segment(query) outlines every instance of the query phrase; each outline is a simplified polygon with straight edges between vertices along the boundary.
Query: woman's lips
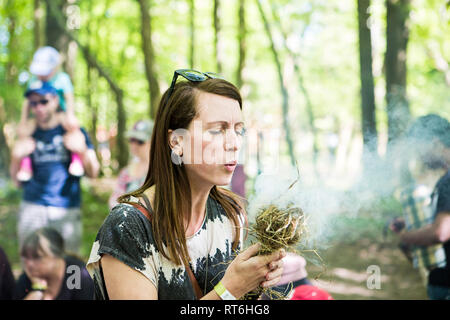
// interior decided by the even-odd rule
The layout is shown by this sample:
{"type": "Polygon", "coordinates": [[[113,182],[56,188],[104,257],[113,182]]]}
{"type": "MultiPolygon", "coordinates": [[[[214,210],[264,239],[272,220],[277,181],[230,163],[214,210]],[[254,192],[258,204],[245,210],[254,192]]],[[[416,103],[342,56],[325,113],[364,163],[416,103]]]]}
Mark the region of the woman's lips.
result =
{"type": "Polygon", "coordinates": [[[237,161],[232,161],[226,164],[224,164],[225,169],[230,172],[233,172],[237,164],[237,161]]]}

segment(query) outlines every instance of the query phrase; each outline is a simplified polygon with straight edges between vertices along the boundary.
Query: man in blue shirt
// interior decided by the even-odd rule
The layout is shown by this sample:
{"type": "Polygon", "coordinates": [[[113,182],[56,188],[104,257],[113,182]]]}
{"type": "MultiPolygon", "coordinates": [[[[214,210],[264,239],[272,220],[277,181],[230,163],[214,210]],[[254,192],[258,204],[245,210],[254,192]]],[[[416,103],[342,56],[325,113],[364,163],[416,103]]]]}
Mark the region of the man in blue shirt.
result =
{"type": "Polygon", "coordinates": [[[45,226],[53,227],[61,233],[64,238],[67,250],[75,253],[79,252],[81,237],[81,214],[80,205],[81,197],[80,178],[69,174],[68,169],[71,159],[71,153],[77,153],[81,155],[84,168],[87,176],[93,178],[98,175],[99,165],[95,152],[89,138],[83,128],[80,132],[66,133],[57,115],[59,103],[59,99],[56,89],[46,82],[42,82],[42,86],[30,88],[25,93],[30,109],[36,120],[37,127],[31,137],[17,143],[13,148],[10,170],[11,176],[15,179],[22,158],[30,155],[34,174],[31,180],[22,184],[23,190],[23,200],[20,207],[18,219],[18,233],[20,245],[28,233],[45,226]]]}

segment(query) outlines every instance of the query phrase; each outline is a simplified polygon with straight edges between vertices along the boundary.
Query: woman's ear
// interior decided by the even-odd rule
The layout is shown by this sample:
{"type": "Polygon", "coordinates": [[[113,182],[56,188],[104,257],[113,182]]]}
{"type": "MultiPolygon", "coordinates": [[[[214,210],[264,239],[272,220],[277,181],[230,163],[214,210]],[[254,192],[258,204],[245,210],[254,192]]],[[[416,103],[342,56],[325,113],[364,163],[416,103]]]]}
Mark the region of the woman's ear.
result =
{"type": "Polygon", "coordinates": [[[175,130],[169,129],[168,132],[169,142],[168,140],[169,146],[175,153],[176,153],[181,156],[183,152],[183,136],[177,133],[177,130],[175,130]]]}

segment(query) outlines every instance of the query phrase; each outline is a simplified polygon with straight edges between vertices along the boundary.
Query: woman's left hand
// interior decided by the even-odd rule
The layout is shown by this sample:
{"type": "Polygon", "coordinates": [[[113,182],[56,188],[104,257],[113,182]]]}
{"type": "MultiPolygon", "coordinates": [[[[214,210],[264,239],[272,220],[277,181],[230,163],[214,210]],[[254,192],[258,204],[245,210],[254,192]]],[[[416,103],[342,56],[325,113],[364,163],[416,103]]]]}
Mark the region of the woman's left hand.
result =
{"type": "Polygon", "coordinates": [[[268,272],[266,276],[266,280],[261,283],[262,288],[263,287],[271,287],[279,284],[280,281],[283,274],[284,266],[283,259],[286,255],[284,254],[279,256],[281,257],[277,260],[270,262],[268,266],[270,271],[268,272]]]}

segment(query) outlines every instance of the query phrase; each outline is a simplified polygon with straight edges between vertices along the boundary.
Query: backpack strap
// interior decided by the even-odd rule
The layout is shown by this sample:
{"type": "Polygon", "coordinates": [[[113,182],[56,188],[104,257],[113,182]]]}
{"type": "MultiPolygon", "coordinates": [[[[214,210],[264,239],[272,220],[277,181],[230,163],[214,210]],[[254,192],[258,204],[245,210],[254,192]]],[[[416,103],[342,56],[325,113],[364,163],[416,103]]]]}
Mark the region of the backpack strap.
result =
{"type": "MultiPolygon", "coordinates": [[[[151,221],[151,213],[153,212],[151,208],[150,202],[145,194],[142,194],[142,199],[143,197],[145,204],[146,202],[146,206],[139,202],[130,202],[130,204],[134,206],[137,209],[150,221],[151,221]]],[[[185,268],[187,273],[189,277],[195,293],[197,299],[199,300],[203,295],[202,290],[201,290],[199,285],[191,268],[186,262],[184,262],[185,268]]]]}

